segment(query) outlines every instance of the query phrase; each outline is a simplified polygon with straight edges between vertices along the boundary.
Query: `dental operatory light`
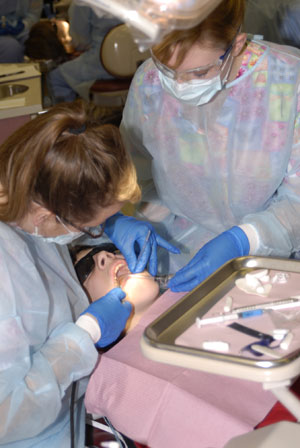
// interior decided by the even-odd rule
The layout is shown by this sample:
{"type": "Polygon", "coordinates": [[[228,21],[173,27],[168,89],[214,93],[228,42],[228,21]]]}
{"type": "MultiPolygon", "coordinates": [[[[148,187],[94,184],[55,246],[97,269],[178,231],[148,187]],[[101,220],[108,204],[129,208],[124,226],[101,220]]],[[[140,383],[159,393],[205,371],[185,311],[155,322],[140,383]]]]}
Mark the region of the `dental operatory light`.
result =
{"type": "Polygon", "coordinates": [[[106,12],[118,17],[121,21],[126,23],[132,30],[135,40],[139,47],[140,51],[143,51],[156,43],[160,42],[165,35],[175,29],[187,29],[196,25],[206,18],[215,8],[219,4],[221,0],[79,0],[83,4],[90,5],[99,15],[106,12]]]}

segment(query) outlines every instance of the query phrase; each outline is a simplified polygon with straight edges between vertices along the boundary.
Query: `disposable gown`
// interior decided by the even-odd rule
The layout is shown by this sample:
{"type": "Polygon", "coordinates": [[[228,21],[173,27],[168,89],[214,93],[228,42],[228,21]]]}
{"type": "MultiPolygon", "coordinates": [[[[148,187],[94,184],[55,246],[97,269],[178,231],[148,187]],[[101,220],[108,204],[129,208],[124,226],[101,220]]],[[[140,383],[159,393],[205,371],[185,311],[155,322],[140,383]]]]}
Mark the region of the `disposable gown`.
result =
{"type": "Polygon", "coordinates": [[[87,297],[78,282],[66,247],[44,242],[40,238],[29,235],[15,227],[0,223],[0,277],[1,281],[0,302],[0,446],[19,448],[35,447],[42,448],[63,448],[70,447],[70,406],[71,382],[82,379],[78,384],[75,405],[75,413],[76,447],[84,448],[84,431],[85,427],[83,397],[87,377],[94,367],[97,359],[97,352],[88,333],[73,323],[79,315],[88,305],[87,297]]]}
{"type": "Polygon", "coordinates": [[[159,253],[159,271],[164,272],[174,272],[189,261],[204,243],[234,225],[251,224],[259,236],[259,244],[253,254],[288,257],[300,249],[300,118],[299,109],[300,51],[290,47],[285,47],[260,41],[249,44],[250,51],[239,77],[232,81],[207,104],[199,107],[187,105],[172,97],[163,90],[158,76],[158,72],[151,59],[146,61],[135,74],[126,103],[121,129],[125,144],[132,154],[143,190],[143,198],[136,214],[141,218],[151,220],[160,233],[182,250],[181,255],[172,255],[165,251],[159,253]]]}
{"type": "Polygon", "coordinates": [[[104,11],[102,16],[96,14],[90,6],[76,3],[78,1],[73,1],[69,9],[70,33],[74,47],[79,51],[83,52],[80,56],[59,66],[59,70],[62,75],[69,86],[83,98],[89,101],[89,90],[93,83],[98,79],[109,79],[114,78],[103,67],[100,60],[100,48],[104,37],[110,29],[121,22],[104,11]]]}

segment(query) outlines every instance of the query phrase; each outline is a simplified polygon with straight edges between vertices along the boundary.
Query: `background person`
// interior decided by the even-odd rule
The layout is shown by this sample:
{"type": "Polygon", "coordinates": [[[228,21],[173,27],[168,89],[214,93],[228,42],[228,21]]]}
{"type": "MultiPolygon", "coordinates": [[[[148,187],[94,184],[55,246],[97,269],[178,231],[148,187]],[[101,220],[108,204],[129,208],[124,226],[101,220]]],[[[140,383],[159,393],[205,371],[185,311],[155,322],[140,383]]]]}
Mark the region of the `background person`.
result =
{"type": "Polygon", "coordinates": [[[243,0],[223,0],[208,18],[192,29],[171,32],[161,43],[153,48],[153,58],[146,61],[138,70],[131,85],[121,124],[121,132],[126,146],[132,153],[143,190],[143,198],[136,215],[151,221],[163,236],[181,248],[181,255],[160,254],[159,271],[178,274],[168,283],[173,291],[192,289],[227,260],[247,254],[289,257],[300,248],[300,184],[299,127],[300,123],[299,90],[300,50],[247,39],[247,35],[240,32],[246,4],[243,0]]]}
{"type": "Polygon", "coordinates": [[[110,243],[104,243],[93,247],[85,247],[75,246],[73,249],[73,261],[78,278],[92,302],[105,295],[115,288],[120,287],[126,294],[126,301],[130,302],[132,306],[132,310],[131,317],[128,319],[125,330],[128,331],[136,325],[144,313],[159,295],[159,286],[153,277],[146,270],[139,274],[132,274],[129,269],[125,259],[116,246],[110,243]]]}
{"type": "MultiPolygon", "coordinates": [[[[76,277],[68,250],[67,244],[83,235],[99,238],[106,226],[114,240],[114,230],[119,229],[122,235],[123,215],[118,212],[125,201],[135,202],[140,196],[134,167],[122,143],[118,129],[111,125],[100,125],[91,118],[82,101],[71,104],[58,105],[24,125],[0,146],[0,272],[2,285],[0,295],[0,365],[0,424],[1,444],[25,448],[31,446],[64,448],[70,445],[70,407],[72,382],[86,378],[91,372],[97,360],[96,347],[105,347],[117,339],[124,328],[132,308],[121,288],[115,288],[99,300],[89,304],[87,297],[76,277]]],[[[76,447],[84,447],[85,413],[83,403],[85,381],[81,381],[75,393],[74,412],[76,447]]],[[[134,230],[136,221],[132,218],[130,222],[131,232],[130,244],[135,247],[137,239],[149,234],[149,225],[138,222],[138,231],[134,230]]],[[[152,245],[156,237],[153,232],[147,244],[152,245]]],[[[132,254],[131,262],[136,261],[136,254],[132,254]]],[[[148,256],[152,252],[148,245],[148,256]]]]}
{"type": "Polygon", "coordinates": [[[299,31],[300,27],[300,0],[266,0],[262,1],[256,0],[247,0],[247,5],[245,19],[245,30],[250,33],[261,35],[266,40],[284,45],[290,45],[300,48],[300,35],[299,31]]]}
{"type": "Polygon", "coordinates": [[[114,78],[102,66],[100,60],[100,48],[104,37],[110,29],[121,22],[117,19],[104,11],[100,18],[90,6],[83,4],[76,0],[73,0],[68,11],[70,26],[69,32],[72,39],[72,44],[75,50],[81,54],[72,60],[62,64],[48,74],[47,81],[53,104],[63,101],[73,101],[78,96],[88,101],[89,99],[89,90],[93,83],[98,79],[109,79],[114,78]]]}
{"type": "Polygon", "coordinates": [[[36,60],[44,59],[49,60],[51,59],[55,64],[59,64],[68,60],[68,54],[61,38],[59,38],[57,24],[60,21],[55,21],[55,19],[42,19],[42,20],[33,25],[30,31],[29,36],[24,45],[25,49],[25,54],[30,58],[36,60]]]}
{"type": "Polygon", "coordinates": [[[0,0],[0,14],[1,18],[0,33],[0,63],[19,63],[24,61],[24,41],[28,38],[29,32],[33,24],[39,20],[42,12],[43,4],[43,0],[0,0]]]}

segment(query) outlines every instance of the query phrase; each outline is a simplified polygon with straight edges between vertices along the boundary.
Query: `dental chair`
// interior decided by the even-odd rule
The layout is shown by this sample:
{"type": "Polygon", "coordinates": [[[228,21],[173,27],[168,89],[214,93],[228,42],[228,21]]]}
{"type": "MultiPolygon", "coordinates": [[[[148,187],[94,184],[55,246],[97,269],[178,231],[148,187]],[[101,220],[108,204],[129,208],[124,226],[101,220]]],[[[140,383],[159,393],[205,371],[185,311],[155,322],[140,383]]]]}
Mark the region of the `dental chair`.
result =
{"type": "Polygon", "coordinates": [[[102,65],[108,73],[112,75],[114,79],[97,79],[90,89],[90,101],[97,106],[111,108],[123,109],[131,82],[134,74],[139,65],[145,60],[150,57],[150,51],[140,52],[136,43],[135,43],[130,30],[125,24],[120,24],[110,30],[105,37],[100,48],[100,60],[102,65]]]}

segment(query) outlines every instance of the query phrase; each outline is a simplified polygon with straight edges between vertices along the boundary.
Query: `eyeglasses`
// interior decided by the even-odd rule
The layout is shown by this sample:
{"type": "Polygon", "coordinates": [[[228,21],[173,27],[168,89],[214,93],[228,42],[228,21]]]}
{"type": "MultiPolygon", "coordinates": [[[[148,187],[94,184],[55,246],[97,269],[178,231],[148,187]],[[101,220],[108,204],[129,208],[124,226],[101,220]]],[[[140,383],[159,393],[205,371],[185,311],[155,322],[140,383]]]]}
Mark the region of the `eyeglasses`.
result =
{"type": "Polygon", "coordinates": [[[150,49],[152,58],[157,68],[166,76],[171,79],[175,80],[179,82],[186,82],[197,79],[202,78],[208,79],[212,78],[218,74],[221,70],[222,66],[226,60],[232,48],[233,44],[231,44],[228,48],[214,63],[192,69],[181,71],[174,70],[168,67],[164,64],[159,61],[150,49]]]}
{"type": "Polygon", "coordinates": [[[166,76],[171,79],[180,82],[186,82],[197,79],[210,79],[221,73],[222,66],[224,65],[232,49],[237,36],[241,29],[240,25],[231,43],[224,53],[217,59],[214,63],[192,69],[181,71],[174,70],[168,67],[157,59],[151,48],[150,50],[151,56],[158,70],[166,76]]]}
{"type": "Polygon", "coordinates": [[[116,254],[121,252],[111,243],[105,243],[95,247],[77,262],[74,266],[78,279],[82,286],[93,270],[95,266],[95,261],[93,257],[98,253],[102,251],[105,251],[116,254]]]}
{"type": "MultiPolygon", "coordinates": [[[[57,220],[62,224],[64,225],[64,223],[70,226],[94,239],[99,238],[103,235],[105,228],[105,222],[102,224],[97,225],[99,226],[87,227],[81,227],[72,223],[65,218],[60,218],[57,214],[56,216],[57,220]]],[[[69,230],[68,227],[67,230],[69,230]]]]}

